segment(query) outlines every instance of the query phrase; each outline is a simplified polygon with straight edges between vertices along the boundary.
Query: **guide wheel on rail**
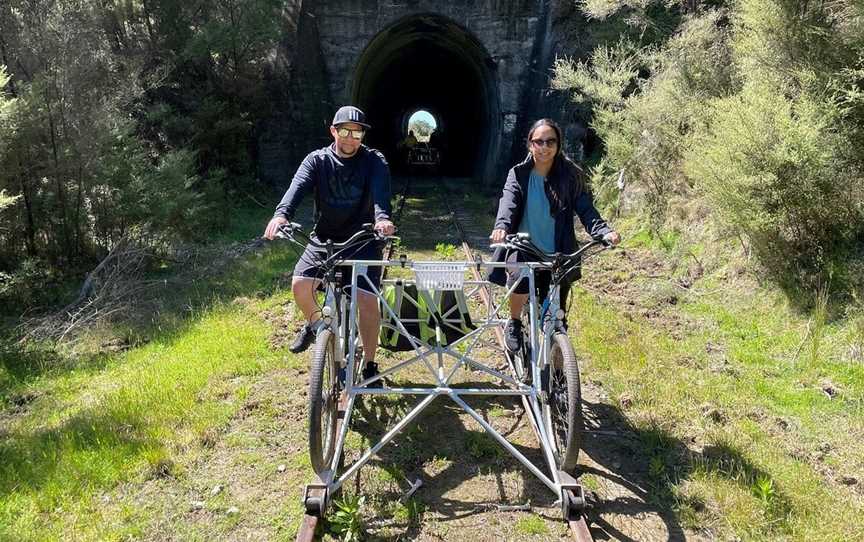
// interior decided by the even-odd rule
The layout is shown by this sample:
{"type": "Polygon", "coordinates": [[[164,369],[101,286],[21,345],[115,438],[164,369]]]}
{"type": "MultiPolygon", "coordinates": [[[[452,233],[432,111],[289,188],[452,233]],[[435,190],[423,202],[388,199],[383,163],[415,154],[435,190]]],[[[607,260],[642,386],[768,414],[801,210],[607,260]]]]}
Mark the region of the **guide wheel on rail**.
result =
{"type": "Polygon", "coordinates": [[[327,486],[323,484],[310,484],[305,487],[303,501],[304,508],[307,515],[323,518],[325,515],[328,502],[327,495],[327,486]]]}
{"type": "Polygon", "coordinates": [[[585,509],[586,503],[583,491],[581,486],[576,486],[574,489],[562,489],[562,499],[561,503],[563,519],[567,521],[577,520],[583,513],[585,509]]]}

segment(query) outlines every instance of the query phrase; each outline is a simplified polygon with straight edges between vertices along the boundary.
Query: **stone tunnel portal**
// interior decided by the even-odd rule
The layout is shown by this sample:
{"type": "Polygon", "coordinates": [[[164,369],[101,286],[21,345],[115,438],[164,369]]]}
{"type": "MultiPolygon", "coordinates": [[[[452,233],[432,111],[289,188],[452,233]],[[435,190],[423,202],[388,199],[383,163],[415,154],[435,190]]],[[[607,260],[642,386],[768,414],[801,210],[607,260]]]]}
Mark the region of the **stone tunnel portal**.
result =
{"type": "Polygon", "coordinates": [[[354,74],[352,94],[354,102],[364,109],[373,128],[368,135],[368,144],[383,151],[395,173],[405,172],[398,143],[404,139],[408,116],[420,109],[428,111],[435,117],[441,136],[441,175],[472,177],[481,182],[488,182],[500,157],[501,137],[500,102],[495,64],[481,43],[468,31],[450,19],[432,14],[410,16],[395,23],[374,37],[361,55],[354,74]]]}

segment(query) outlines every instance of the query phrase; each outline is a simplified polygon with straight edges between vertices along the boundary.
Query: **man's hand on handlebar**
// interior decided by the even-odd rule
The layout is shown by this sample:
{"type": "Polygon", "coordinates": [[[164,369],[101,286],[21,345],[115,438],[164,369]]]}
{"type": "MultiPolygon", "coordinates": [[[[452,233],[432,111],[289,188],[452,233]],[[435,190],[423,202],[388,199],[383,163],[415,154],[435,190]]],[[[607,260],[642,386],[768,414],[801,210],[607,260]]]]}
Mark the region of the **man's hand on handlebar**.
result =
{"type": "Polygon", "coordinates": [[[612,246],[617,246],[621,241],[621,237],[617,232],[613,230],[603,236],[602,240],[606,243],[612,246]]]}
{"type": "Polygon", "coordinates": [[[277,216],[270,220],[265,230],[263,237],[269,240],[273,240],[278,232],[279,227],[283,225],[289,223],[287,219],[281,216],[277,216]]]}
{"type": "Polygon", "coordinates": [[[392,221],[388,220],[381,220],[376,222],[374,226],[374,230],[380,234],[384,236],[390,236],[394,234],[396,229],[392,221]]]}

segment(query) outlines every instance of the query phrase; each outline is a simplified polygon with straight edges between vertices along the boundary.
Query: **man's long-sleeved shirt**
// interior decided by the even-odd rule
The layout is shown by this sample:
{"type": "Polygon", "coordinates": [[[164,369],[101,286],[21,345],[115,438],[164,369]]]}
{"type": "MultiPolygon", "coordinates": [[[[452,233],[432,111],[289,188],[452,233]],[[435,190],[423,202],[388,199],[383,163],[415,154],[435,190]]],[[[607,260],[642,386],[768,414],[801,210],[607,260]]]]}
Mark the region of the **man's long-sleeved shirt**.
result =
{"type": "Polygon", "coordinates": [[[327,147],[311,152],[303,161],[294,176],[288,190],[277,207],[275,215],[291,220],[304,196],[312,190],[315,198],[314,231],[319,239],[341,242],[360,230],[362,225],[390,219],[391,212],[390,199],[390,174],[386,160],[380,152],[362,145],[354,156],[345,159],[336,154],[335,143],[327,147]]]}

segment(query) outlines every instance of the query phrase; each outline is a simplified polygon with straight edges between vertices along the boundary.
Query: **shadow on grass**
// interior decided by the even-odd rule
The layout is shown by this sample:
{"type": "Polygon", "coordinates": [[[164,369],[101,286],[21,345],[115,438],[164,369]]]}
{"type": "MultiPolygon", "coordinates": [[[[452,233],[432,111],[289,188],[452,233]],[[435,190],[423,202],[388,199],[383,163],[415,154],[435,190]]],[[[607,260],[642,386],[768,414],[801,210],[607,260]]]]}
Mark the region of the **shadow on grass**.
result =
{"type": "MultiPolygon", "coordinates": [[[[615,434],[585,432],[582,451],[602,468],[581,467],[579,475],[590,474],[626,489],[630,495],[609,496],[590,505],[587,514],[594,539],[632,541],[665,536],[667,540],[685,540],[687,535],[680,521],[681,507],[689,507],[697,512],[706,508],[706,503],[690,498],[683,500],[675,495],[675,487],[697,471],[731,480],[747,492],[753,492],[760,480],[770,480],[768,474],[747,460],[740,450],[724,445],[709,446],[698,452],[691,451],[684,442],[659,427],[641,429],[632,425],[618,408],[603,403],[585,403],[587,417],[602,421],[601,429],[614,430],[615,434]],[[638,525],[648,515],[659,518],[664,529],[651,526],[637,536],[622,530],[621,525],[638,525]],[[606,518],[610,515],[626,519],[612,523],[606,518]]],[[[386,471],[398,487],[372,491],[385,502],[398,502],[410,487],[410,481],[419,476],[425,482],[418,496],[426,511],[436,514],[436,522],[454,521],[489,511],[500,505],[529,503],[536,508],[551,508],[542,514],[549,519],[560,519],[555,495],[491,437],[484,432],[470,429],[464,423],[464,411],[456,404],[441,396],[433,402],[369,463],[386,471]],[[452,493],[466,481],[481,475],[494,475],[497,498],[453,497],[452,493]],[[511,473],[521,476],[520,490],[514,494],[511,473]]],[[[402,397],[392,399],[379,396],[358,401],[351,428],[362,435],[366,446],[376,443],[420,401],[416,398],[402,397]]],[[[525,424],[525,413],[513,397],[471,399],[468,403],[488,421],[491,409],[508,409],[521,414],[506,420],[504,427],[499,419],[492,424],[506,437],[525,424]]],[[[396,524],[379,516],[370,526],[378,540],[413,539],[420,535],[421,521],[417,520],[396,524]]],[[[765,502],[765,511],[775,534],[783,531],[783,520],[791,511],[790,501],[781,493],[773,490],[765,502]]],[[[546,473],[545,463],[538,444],[530,446],[514,445],[516,449],[546,473]]],[[[362,468],[351,481],[355,494],[369,493],[370,488],[362,486],[362,468]]]]}
{"type": "MultiPolygon", "coordinates": [[[[588,513],[594,540],[638,540],[627,535],[601,517],[600,513],[631,517],[635,523],[647,513],[657,515],[665,524],[668,540],[686,540],[685,533],[679,522],[680,508],[686,506],[697,512],[705,509],[706,503],[692,499],[684,502],[674,495],[675,488],[697,471],[727,479],[734,482],[747,492],[752,492],[760,480],[770,480],[768,474],[751,463],[739,449],[725,445],[714,445],[706,447],[699,452],[693,451],[682,441],[660,427],[639,428],[632,425],[619,408],[607,404],[584,402],[583,407],[586,416],[600,423],[600,429],[613,430],[619,434],[585,432],[582,449],[603,469],[583,467],[582,474],[592,474],[624,488],[635,496],[613,498],[597,502],[588,513]]],[[[770,517],[772,525],[781,525],[791,509],[790,501],[783,494],[772,490],[770,497],[766,498],[766,514],[770,517]]]]}
{"type": "MultiPolygon", "coordinates": [[[[120,419],[109,412],[98,412],[94,409],[89,409],[71,417],[58,426],[29,433],[6,434],[0,444],[0,501],[14,493],[34,493],[56,498],[64,494],[74,494],[87,488],[116,482],[123,472],[128,472],[128,460],[138,460],[146,452],[150,458],[160,457],[161,444],[146,435],[146,422],[139,416],[120,419]],[[57,485],[57,491],[40,492],[48,485],[57,485]],[[92,457],[101,457],[100,461],[93,461],[92,457]],[[115,459],[106,463],[103,458],[115,459]]],[[[158,468],[168,469],[171,465],[165,464],[158,468]]]]}
{"type": "MultiPolygon", "coordinates": [[[[425,482],[418,495],[425,512],[435,513],[437,522],[454,521],[493,510],[500,505],[522,505],[529,501],[532,506],[551,507],[557,500],[556,496],[503,447],[483,430],[470,429],[464,424],[465,411],[457,404],[442,396],[437,398],[410,424],[378,453],[378,457],[369,463],[386,471],[399,487],[377,494],[387,502],[398,502],[410,488],[409,481],[419,477],[425,482]],[[494,477],[496,499],[445,497],[468,480],[482,475],[494,477]],[[520,477],[520,490],[514,494],[513,483],[505,479],[512,473],[520,477]],[[443,465],[440,472],[435,464],[443,465]]],[[[357,409],[352,417],[352,429],[362,435],[365,441],[364,448],[375,444],[420,401],[415,397],[392,398],[380,397],[358,401],[357,409]]],[[[525,422],[521,404],[513,397],[466,398],[469,405],[507,439],[525,422]],[[489,418],[493,409],[503,409],[520,414],[502,420],[489,418]]],[[[398,540],[413,539],[420,535],[421,521],[415,520],[403,525],[390,524],[385,527],[399,531],[392,534],[375,533],[375,540],[398,540]]],[[[543,471],[545,463],[539,447],[514,444],[515,448],[543,471]]],[[[369,491],[361,486],[362,470],[348,483],[353,483],[356,495],[369,491]]],[[[489,383],[464,383],[463,386],[483,386],[489,383]]],[[[379,517],[372,530],[384,527],[379,517]]]]}
{"type": "Polygon", "coordinates": [[[0,344],[0,407],[22,407],[34,393],[21,389],[28,383],[48,372],[76,371],[93,372],[103,369],[110,360],[112,356],[103,353],[95,354],[73,359],[62,355],[55,350],[44,348],[13,349],[7,345],[0,344]]]}

